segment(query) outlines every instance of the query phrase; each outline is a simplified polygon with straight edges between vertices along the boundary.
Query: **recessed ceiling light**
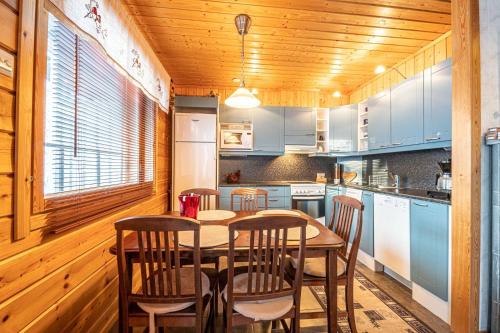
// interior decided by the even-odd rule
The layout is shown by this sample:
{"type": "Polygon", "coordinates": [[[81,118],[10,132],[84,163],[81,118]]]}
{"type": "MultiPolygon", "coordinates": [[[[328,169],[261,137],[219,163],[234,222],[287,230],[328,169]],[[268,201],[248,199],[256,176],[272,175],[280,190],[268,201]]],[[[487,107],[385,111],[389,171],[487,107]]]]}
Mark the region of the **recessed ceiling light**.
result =
{"type": "Polygon", "coordinates": [[[334,96],[332,97],[339,98],[342,96],[342,95],[340,91],[335,91],[332,95],[334,96]]]}
{"type": "Polygon", "coordinates": [[[240,78],[234,78],[233,77],[232,82],[236,83],[240,83],[241,79],[240,81],[240,78]]]}
{"type": "Polygon", "coordinates": [[[385,72],[386,70],[385,66],[381,65],[380,65],[376,67],[374,72],[376,73],[374,74],[380,74],[385,72]]]}

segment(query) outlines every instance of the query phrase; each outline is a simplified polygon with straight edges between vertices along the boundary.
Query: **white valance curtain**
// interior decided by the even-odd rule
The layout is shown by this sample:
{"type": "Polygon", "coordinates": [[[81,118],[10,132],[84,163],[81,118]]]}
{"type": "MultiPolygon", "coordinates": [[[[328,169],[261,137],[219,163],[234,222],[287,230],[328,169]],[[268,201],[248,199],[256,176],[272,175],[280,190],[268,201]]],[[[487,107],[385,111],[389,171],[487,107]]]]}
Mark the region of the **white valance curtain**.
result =
{"type": "Polygon", "coordinates": [[[120,0],[47,0],[58,9],[74,24],[85,33],[93,37],[104,49],[110,58],[132,77],[139,86],[159,104],[163,110],[168,111],[170,86],[170,77],[150,46],[126,7],[120,0]]]}

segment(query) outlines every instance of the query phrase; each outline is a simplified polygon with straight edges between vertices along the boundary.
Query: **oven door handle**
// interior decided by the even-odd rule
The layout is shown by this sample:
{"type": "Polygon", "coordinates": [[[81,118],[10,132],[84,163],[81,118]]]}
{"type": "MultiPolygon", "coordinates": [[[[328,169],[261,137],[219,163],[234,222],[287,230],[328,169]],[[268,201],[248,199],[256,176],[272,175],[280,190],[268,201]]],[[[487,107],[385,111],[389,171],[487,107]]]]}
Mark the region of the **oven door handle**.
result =
{"type": "Polygon", "coordinates": [[[310,201],[315,200],[319,200],[324,199],[324,196],[294,196],[293,195],[292,200],[306,200],[310,201]]]}

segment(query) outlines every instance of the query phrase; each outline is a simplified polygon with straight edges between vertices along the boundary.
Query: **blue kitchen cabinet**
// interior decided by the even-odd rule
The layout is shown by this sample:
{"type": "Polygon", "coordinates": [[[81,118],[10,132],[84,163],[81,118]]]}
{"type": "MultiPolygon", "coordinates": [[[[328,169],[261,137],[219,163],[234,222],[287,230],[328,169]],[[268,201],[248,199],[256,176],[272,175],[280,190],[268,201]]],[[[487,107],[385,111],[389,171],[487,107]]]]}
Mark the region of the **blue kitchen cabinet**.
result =
{"type": "Polygon", "coordinates": [[[285,145],[295,145],[314,146],[316,143],[316,114],[314,108],[294,107],[285,107],[285,145]]]}
{"type": "MultiPolygon", "coordinates": [[[[246,186],[243,188],[256,188],[263,189],[268,191],[268,209],[291,209],[291,194],[289,186],[246,186]]],[[[231,210],[231,192],[236,189],[244,187],[232,186],[220,186],[219,190],[221,194],[220,197],[220,209],[227,210],[231,210]]],[[[265,208],[264,198],[259,198],[258,206],[261,210],[265,208]]],[[[238,210],[240,209],[238,200],[236,200],[234,210],[238,210]]]]}
{"type": "MultiPolygon", "coordinates": [[[[360,249],[365,253],[373,257],[374,255],[374,193],[372,192],[363,191],[361,199],[364,205],[363,217],[360,244],[360,249]]],[[[357,220],[358,216],[356,211],[353,217],[353,223],[351,231],[350,239],[350,243],[352,243],[354,239],[355,235],[355,231],[357,226],[357,220]]]]}
{"type": "Polygon", "coordinates": [[[222,123],[242,123],[244,122],[251,123],[253,119],[253,109],[251,108],[246,109],[234,108],[229,107],[221,103],[220,108],[219,121],[222,123]]]}
{"type": "Polygon", "coordinates": [[[348,152],[357,151],[357,132],[358,134],[357,122],[358,104],[353,104],[332,108],[330,109],[329,120],[329,147],[331,152],[348,152]]]}
{"type": "Polygon", "coordinates": [[[427,143],[451,140],[452,84],[452,69],[451,58],[424,71],[424,141],[427,143]]]}
{"type": "Polygon", "coordinates": [[[395,147],[400,146],[419,144],[423,143],[423,103],[424,99],[423,94],[423,74],[421,73],[413,77],[406,80],[391,88],[391,95],[390,120],[391,126],[390,130],[391,136],[391,146],[395,147]]]}
{"type": "Polygon", "coordinates": [[[411,280],[417,284],[445,301],[448,301],[448,268],[449,236],[448,205],[419,200],[411,200],[410,219],[410,247],[411,269],[411,280]]]}
{"type": "Polygon", "coordinates": [[[328,226],[330,222],[331,217],[333,210],[333,198],[336,196],[341,195],[343,189],[339,186],[327,186],[326,188],[325,201],[325,225],[328,226]]]}
{"type": "Polygon", "coordinates": [[[259,153],[263,152],[266,153],[283,153],[285,149],[284,134],[285,130],[284,115],[284,107],[262,107],[253,109],[253,118],[252,116],[254,135],[254,152],[259,153]]]}
{"type": "Polygon", "coordinates": [[[390,90],[386,90],[373,97],[370,97],[367,102],[368,108],[368,145],[370,150],[375,149],[387,148],[391,146],[391,139],[390,130],[391,126],[390,122],[391,100],[391,94],[390,90]]]}
{"type": "Polygon", "coordinates": [[[360,249],[367,254],[373,257],[374,255],[374,193],[370,192],[363,191],[362,197],[362,201],[364,205],[363,217],[362,232],[361,240],[360,245],[360,249]]]}

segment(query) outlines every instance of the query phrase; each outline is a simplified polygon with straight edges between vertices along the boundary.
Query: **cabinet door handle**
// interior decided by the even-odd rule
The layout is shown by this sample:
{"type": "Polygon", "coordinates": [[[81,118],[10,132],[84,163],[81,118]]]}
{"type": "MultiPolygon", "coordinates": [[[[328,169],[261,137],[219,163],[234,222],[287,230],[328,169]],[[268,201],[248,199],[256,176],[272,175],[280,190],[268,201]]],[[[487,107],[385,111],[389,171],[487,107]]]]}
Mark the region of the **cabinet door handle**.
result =
{"type": "Polygon", "coordinates": [[[402,145],[402,142],[397,142],[399,143],[394,143],[392,144],[393,146],[402,145]]]}
{"type": "Polygon", "coordinates": [[[201,120],[197,119],[192,119],[192,122],[198,122],[201,120]]]}
{"type": "Polygon", "coordinates": [[[426,141],[435,141],[440,139],[440,137],[434,137],[430,138],[425,138],[426,141]]]}
{"type": "Polygon", "coordinates": [[[380,145],[380,148],[386,148],[390,146],[387,145],[380,145]]]}
{"type": "Polygon", "coordinates": [[[278,199],[268,199],[269,202],[278,202],[278,199]]]}
{"type": "Polygon", "coordinates": [[[413,202],[414,205],[422,207],[428,207],[428,204],[419,203],[415,202],[413,202]]]}

